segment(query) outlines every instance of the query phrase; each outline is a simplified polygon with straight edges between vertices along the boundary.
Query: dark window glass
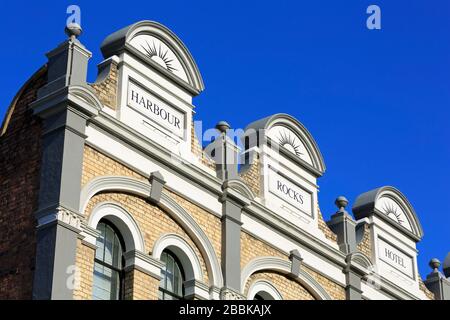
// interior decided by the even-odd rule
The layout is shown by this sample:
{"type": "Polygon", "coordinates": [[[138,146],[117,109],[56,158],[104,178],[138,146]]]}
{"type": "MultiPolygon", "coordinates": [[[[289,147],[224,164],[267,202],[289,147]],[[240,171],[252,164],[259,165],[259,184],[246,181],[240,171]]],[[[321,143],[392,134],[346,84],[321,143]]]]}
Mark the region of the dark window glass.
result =
{"type": "Polygon", "coordinates": [[[119,234],[114,227],[105,221],[102,221],[98,224],[97,229],[100,233],[100,235],[97,239],[97,248],[95,256],[93,283],[93,300],[118,300],[122,298],[123,274],[123,250],[124,246],[119,234]]]}
{"type": "Polygon", "coordinates": [[[159,300],[178,300],[183,299],[184,293],[184,276],[183,271],[179,262],[175,255],[174,255],[169,251],[163,251],[161,256],[161,260],[165,263],[165,267],[161,271],[161,279],[159,289],[159,300]]]}

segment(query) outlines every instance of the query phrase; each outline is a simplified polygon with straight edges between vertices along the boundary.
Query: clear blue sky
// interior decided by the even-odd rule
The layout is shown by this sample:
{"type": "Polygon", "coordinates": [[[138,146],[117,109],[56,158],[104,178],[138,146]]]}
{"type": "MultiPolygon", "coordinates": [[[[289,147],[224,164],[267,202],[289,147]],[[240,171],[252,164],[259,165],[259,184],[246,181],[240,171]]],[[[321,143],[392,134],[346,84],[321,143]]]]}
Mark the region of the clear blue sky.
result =
{"type": "Polygon", "coordinates": [[[197,119],[203,119],[205,127],[212,127],[219,120],[226,120],[234,127],[244,127],[252,121],[274,113],[285,112],[297,117],[312,133],[324,155],[327,171],[319,181],[321,189],[319,200],[326,219],[335,211],[334,199],[341,194],[348,198],[351,206],[358,194],[383,185],[394,185],[406,195],[416,210],[426,235],[418,245],[420,273],[424,276],[429,273],[428,260],[435,256],[442,260],[450,249],[450,108],[450,1],[444,0],[428,1],[424,0],[286,1],[148,1],[129,1],[7,1],[0,2],[0,28],[2,72],[0,79],[0,113],[1,119],[14,95],[26,79],[46,61],[44,54],[65,39],[64,30],[67,5],[78,4],[82,11],[81,21],[84,33],[80,40],[94,53],[90,63],[89,81],[95,81],[96,65],[103,59],[98,47],[109,33],[137,21],[145,19],[161,22],[174,31],[185,43],[196,60],[204,79],[206,90],[195,100],[197,119]],[[371,4],[380,5],[382,12],[382,30],[369,31],[366,27],[366,8],[371,4]]]}

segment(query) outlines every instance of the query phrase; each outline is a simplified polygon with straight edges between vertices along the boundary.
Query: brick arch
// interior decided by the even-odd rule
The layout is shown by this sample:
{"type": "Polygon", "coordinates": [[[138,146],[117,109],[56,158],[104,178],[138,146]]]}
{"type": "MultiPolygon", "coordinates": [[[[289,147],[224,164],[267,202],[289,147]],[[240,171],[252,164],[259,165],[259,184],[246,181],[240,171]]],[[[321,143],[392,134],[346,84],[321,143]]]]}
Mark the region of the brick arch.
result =
{"type": "Polygon", "coordinates": [[[168,233],[177,235],[186,241],[194,251],[199,259],[202,269],[203,281],[209,283],[209,275],[205,261],[200,251],[187,231],[178,223],[164,210],[147,202],[146,200],[138,196],[132,194],[119,192],[109,192],[107,191],[98,193],[92,197],[86,207],[85,214],[87,219],[90,219],[92,213],[98,205],[105,203],[114,203],[120,206],[132,216],[138,227],[141,233],[144,244],[141,250],[148,254],[152,252],[157,241],[164,235],[168,233]]]}
{"type": "MultiPolygon", "coordinates": [[[[188,238],[198,251],[198,254],[202,259],[205,269],[204,273],[208,276],[207,280],[211,286],[221,288],[223,285],[223,279],[220,264],[211,241],[189,212],[186,211],[173,197],[169,191],[163,190],[160,201],[157,206],[149,204],[146,200],[151,191],[151,187],[150,182],[124,176],[99,176],[86,183],[81,193],[79,211],[88,214],[91,200],[100,195],[111,193],[115,193],[122,194],[139,199],[138,202],[145,204],[145,208],[150,208],[152,212],[159,215],[159,219],[168,219],[178,227],[180,232],[179,235],[188,238]]],[[[162,225],[158,219],[151,226],[157,228],[162,225]]],[[[147,252],[151,252],[151,247],[147,246],[148,241],[146,241],[146,248],[147,252]]],[[[164,232],[173,233],[173,229],[168,229],[164,232]]]]}
{"type": "MultiPolygon", "coordinates": [[[[283,273],[271,270],[263,270],[254,273],[250,276],[245,286],[244,295],[248,299],[252,299],[256,291],[253,289],[261,283],[266,283],[274,288],[279,294],[283,300],[315,300],[318,298],[300,283],[294,279],[288,277],[283,273]]],[[[272,293],[271,295],[274,300],[281,300],[272,293]]],[[[261,291],[265,291],[264,287],[261,291]]]]}
{"type": "Polygon", "coordinates": [[[250,278],[255,274],[263,272],[270,273],[275,273],[281,275],[287,279],[290,278],[305,288],[315,299],[324,300],[331,300],[330,296],[324,288],[307,272],[301,268],[298,272],[298,274],[291,274],[292,266],[291,261],[286,260],[276,257],[266,256],[264,257],[258,257],[250,261],[243,269],[241,275],[241,292],[245,292],[250,278]]]}

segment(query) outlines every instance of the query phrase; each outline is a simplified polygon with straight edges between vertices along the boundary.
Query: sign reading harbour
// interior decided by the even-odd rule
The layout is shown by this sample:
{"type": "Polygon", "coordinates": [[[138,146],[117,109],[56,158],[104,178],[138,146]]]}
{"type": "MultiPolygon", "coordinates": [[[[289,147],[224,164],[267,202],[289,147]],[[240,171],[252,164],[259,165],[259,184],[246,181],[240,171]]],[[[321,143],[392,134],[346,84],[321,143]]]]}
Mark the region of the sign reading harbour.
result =
{"type": "Polygon", "coordinates": [[[127,104],[131,107],[152,120],[161,126],[180,137],[184,139],[185,125],[185,114],[168,105],[147,91],[130,81],[128,85],[128,95],[127,104]]]}

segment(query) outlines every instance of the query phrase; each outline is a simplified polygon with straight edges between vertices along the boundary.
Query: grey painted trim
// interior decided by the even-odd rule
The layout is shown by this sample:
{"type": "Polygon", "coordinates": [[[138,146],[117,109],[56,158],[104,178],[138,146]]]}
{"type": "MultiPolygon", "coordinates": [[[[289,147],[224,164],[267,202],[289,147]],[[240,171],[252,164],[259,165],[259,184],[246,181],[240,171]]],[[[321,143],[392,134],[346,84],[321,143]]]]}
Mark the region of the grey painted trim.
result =
{"type": "Polygon", "coordinates": [[[70,268],[75,265],[75,259],[77,243],[77,233],[57,221],[53,223],[47,224],[43,229],[42,227],[37,230],[36,267],[34,272],[33,291],[33,299],[38,300],[46,300],[50,299],[61,300],[73,300],[73,287],[70,286],[70,277],[74,277],[70,268]]]}
{"type": "Polygon", "coordinates": [[[303,259],[301,256],[300,252],[296,249],[295,249],[290,252],[289,259],[291,262],[291,272],[292,276],[297,277],[299,276],[302,264],[303,259]]]}
{"type": "Polygon", "coordinates": [[[346,279],[346,285],[345,289],[346,297],[347,300],[362,300],[361,279],[361,277],[357,274],[350,270],[345,273],[346,279]]]}
{"type": "Polygon", "coordinates": [[[255,218],[260,222],[269,227],[281,235],[310,249],[310,251],[328,259],[332,263],[341,268],[345,267],[345,254],[338,250],[332,247],[303,230],[299,228],[295,225],[284,219],[271,210],[256,202],[252,202],[252,204],[244,208],[244,214],[248,214],[251,218],[255,218]]]}
{"type": "MultiPolygon", "coordinates": [[[[143,234],[141,231],[137,222],[131,214],[119,203],[111,201],[109,201],[98,203],[93,209],[86,224],[93,229],[96,228],[98,223],[101,219],[105,218],[115,225],[115,226],[120,232],[124,241],[126,251],[134,250],[145,251],[145,244],[143,234]]],[[[91,238],[93,243],[95,240],[91,238]]]]}
{"type": "Polygon", "coordinates": [[[148,255],[138,250],[131,250],[123,254],[125,261],[125,270],[127,271],[131,270],[136,269],[156,279],[161,280],[161,269],[166,265],[159,260],[155,259],[148,255]]]}
{"type": "Polygon", "coordinates": [[[151,186],[151,191],[149,195],[149,201],[153,203],[154,204],[158,204],[160,200],[164,186],[166,183],[162,175],[159,171],[157,171],[150,174],[150,176],[149,181],[152,187],[151,186]]]}
{"type": "Polygon", "coordinates": [[[327,222],[328,227],[337,235],[338,242],[340,249],[343,253],[348,254],[356,250],[356,223],[350,215],[345,211],[339,211],[331,216],[331,220],[327,222]]]}
{"type": "Polygon", "coordinates": [[[231,179],[233,180],[228,180],[223,183],[223,189],[226,189],[225,190],[229,188],[236,190],[238,193],[237,197],[238,196],[241,202],[245,205],[249,205],[250,201],[248,200],[252,200],[256,197],[255,196],[252,190],[240,179],[231,179]],[[244,195],[244,197],[239,197],[239,195],[244,195]]]}
{"type": "Polygon", "coordinates": [[[175,254],[180,261],[184,271],[186,280],[191,280],[195,279],[199,281],[203,281],[204,277],[202,266],[199,258],[189,243],[179,235],[172,233],[167,233],[158,238],[155,243],[152,250],[151,255],[154,259],[160,260],[161,255],[164,250],[168,248],[172,252],[175,254]]]}
{"type": "Polygon", "coordinates": [[[283,298],[281,294],[278,290],[275,285],[274,285],[270,282],[266,280],[258,280],[254,282],[250,285],[250,286],[247,293],[247,298],[248,300],[252,300],[257,293],[262,292],[266,293],[269,297],[267,298],[263,296],[264,300],[283,300],[283,298]],[[262,285],[264,289],[257,292],[256,291],[254,295],[251,294],[254,289],[257,285],[262,285]]]}
{"type": "MultiPolygon", "coordinates": [[[[303,261],[301,265],[306,267],[312,270],[323,277],[338,284],[338,285],[345,286],[345,282],[339,281],[333,278],[328,274],[323,273],[322,271],[318,270],[313,266],[303,261]]],[[[247,230],[243,230],[241,231],[250,235],[256,239],[260,241],[286,255],[287,256],[289,256],[292,251],[288,252],[279,248],[275,246],[265,239],[262,238],[247,230]]],[[[309,252],[317,255],[317,252],[314,251],[309,248],[300,245],[301,248],[309,252]]],[[[328,261],[339,269],[341,266],[334,263],[332,262],[334,261],[328,261]]]]}
{"type": "Polygon", "coordinates": [[[209,293],[210,289],[208,285],[201,281],[194,279],[190,280],[188,280],[184,282],[185,292],[185,294],[184,298],[189,300],[192,299],[207,300],[211,297],[209,293]]]}
{"type": "MultiPolygon", "coordinates": [[[[147,33],[158,38],[171,48],[171,49],[179,59],[185,69],[191,87],[193,87],[189,90],[196,94],[204,90],[203,80],[196,64],[192,56],[189,51],[179,38],[170,30],[166,27],[154,21],[140,21],[122,29],[108,36],[101,45],[101,50],[105,58],[124,51],[132,51],[129,49],[134,49],[128,44],[133,38],[139,34],[147,33]]],[[[166,71],[167,75],[175,77],[173,75],[165,70],[160,71],[166,71]]]]}
{"type": "MultiPolygon", "coordinates": [[[[252,260],[243,268],[241,278],[241,292],[244,292],[245,286],[248,280],[251,275],[258,271],[266,270],[277,271],[283,273],[287,275],[291,275],[291,262],[282,259],[277,257],[259,257],[252,260]]],[[[324,288],[308,273],[300,268],[298,277],[293,278],[308,289],[312,295],[319,299],[324,300],[331,300],[330,296],[324,288]]]]}
{"type": "Polygon", "coordinates": [[[391,186],[385,186],[364,193],[358,196],[353,206],[352,210],[356,219],[359,220],[365,217],[368,217],[375,214],[389,224],[393,226],[410,237],[417,242],[423,237],[423,230],[414,208],[405,196],[397,189],[391,186]],[[390,219],[384,214],[375,208],[376,201],[382,196],[384,192],[392,192],[398,200],[400,206],[402,202],[405,204],[404,211],[408,218],[412,228],[412,232],[390,219]]]}
{"type": "Polygon", "coordinates": [[[444,261],[442,266],[444,274],[447,278],[450,278],[450,253],[449,251],[444,261]]]}
{"type": "MultiPolygon", "coordinates": [[[[208,272],[210,276],[211,285],[215,285],[219,287],[223,286],[222,272],[213,246],[201,227],[197,223],[194,218],[169,195],[163,191],[158,206],[164,210],[182,226],[186,229],[191,236],[198,247],[204,258],[208,272]]],[[[99,192],[109,190],[127,192],[144,198],[152,191],[149,182],[143,181],[128,177],[116,176],[105,176],[95,178],[85,185],[81,193],[80,207],[80,211],[84,212],[90,198],[99,192]]]]}
{"type": "MultiPolygon", "coordinates": [[[[75,263],[77,240],[80,236],[82,218],[78,213],[82,166],[86,120],[98,111],[89,104],[96,101],[92,97],[91,92],[82,86],[64,87],[50,94],[46,94],[50,87],[46,86],[39,91],[39,99],[31,104],[35,114],[43,119],[44,129],[42,139],[43,147],[38,208],[34,215],[38,218],[36,265],[33,288],[33,299],[73,299],[73,289],[68,280],[72,275],[70,269],[75,263]]],[[[58,71],[53,76],[59,77],[58,71]]]]}
{"type": "Polygon", "coordinates": [[[221,234],[222,238],[221,252],[221,259],[224,282],[224,286],[239,292],[240,286],[240,278],[241,272],[240,268],[241,254],[241,226],[242,224],[241,220],[242,204],[236,203],[233,199],[229,199],[227,190],[230,189],[225,186],[224,195],[221,199],[222,205],[221,234]]]}

